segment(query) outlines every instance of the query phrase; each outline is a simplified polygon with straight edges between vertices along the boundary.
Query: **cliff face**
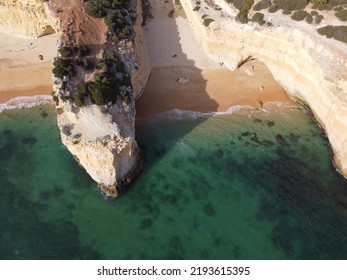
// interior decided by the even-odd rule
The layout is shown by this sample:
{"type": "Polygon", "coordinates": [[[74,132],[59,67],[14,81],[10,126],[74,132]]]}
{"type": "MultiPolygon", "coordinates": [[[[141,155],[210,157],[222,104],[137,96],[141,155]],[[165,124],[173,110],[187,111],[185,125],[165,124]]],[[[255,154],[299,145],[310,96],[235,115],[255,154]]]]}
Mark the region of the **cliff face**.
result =
{"type": "MultiPolygon", "coordinates": [[[[58,15],[60,20],[62,33],[60,37],[59,48],[63,45],[74,45],[82,42],[88,46],[92,52],[88,57],[93,60],[95,65],[102,63],[108,57],[118,57],[124,66],[125,72],[130,74],[131,86],[121,86],[128,94],[128,99],[124,100],[119,95],[113,104],[97,105],[93,104],[89,98],[85,98],[84,106],[77,106],[71,98],[76,94],[74,86],[78,83],[95,80],[95,76],[100,75],[100,71],[95,68],[88,72],[75,65],[77,73],[74,77],[65,77],[61,79],[54,78],[53,82],[58,100],[57,110],[58,114],[58,123],[61,133],[62,142],[98,184],[102,191],[111,197],[116,197],[121,189],[131,181],[142,168],[142,152],[135,141],[135,101],[141,94],[149,75],[146,51],[142,30],[141,1],[133,1],[133,8],[137,15],[136,19],[132,27],[134,35],[129,39],[115,42],[106,36],[107,28],[103,19],[92,18],[84,13],[80,1],[69,0],[58,15]]],[[[116,76],[122,74],[117,72],[116,76]]]]}
{"type": "Polygon", "coordinates": [[[240,24],[233,19],[237,13],[232,5],[228,4],[223,0],[207,1],[201,4],[201,9],[197,9],[197,1],[191,0],[181,0],[182,5],[208,55],[217,61],[222,62],[232,70],[236,69],[240,63],[251,58],[255,58],[265,63],[272,73],[274,77],[287,91],[293,97],[302,100],[309,105],[315,116],[326,132],[333,150],[336,166],[343,175],[347,177],[347,48],[345,44],[321,36],[306,23],[298,23],[293,21],[289,24],[280,12],[268,16],[274,23],[272,27],[264,27],[254,23],[240,24]],[[205,13],[214,20],[209,26],[204,26],[202,17],[205,13]],[[213,6],[208,6],[210,2],[214,2],[213,6]],[[209,9],[202,9],[205,4],[209,9]]]}
{"type": "Polygon", "coordinates": [[[53,33],[58,29],[58,22],[52,15],[49,10],[47,2],[43,0],[24,0],[20,1],[14,0],[0,0],[0,31],[12,35],[17,35],[31,37],[35,38],[53,33]]]}

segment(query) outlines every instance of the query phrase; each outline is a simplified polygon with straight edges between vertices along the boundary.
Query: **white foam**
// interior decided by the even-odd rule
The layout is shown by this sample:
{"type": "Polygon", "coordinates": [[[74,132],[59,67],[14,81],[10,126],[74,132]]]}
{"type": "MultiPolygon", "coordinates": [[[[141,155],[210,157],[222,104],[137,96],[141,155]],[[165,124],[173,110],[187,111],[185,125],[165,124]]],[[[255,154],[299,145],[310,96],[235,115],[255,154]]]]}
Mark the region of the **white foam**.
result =
{"type": "Polygon", "coordinates": [[[267,108],[275,107],[280,108],[290,109],[288,108],[293,108],[298,109],[296,108],[301,108],[303,107],[299,104],[294,105],[291,103],[287,102],[273,101],[269,101],[264,104],[263,107],[266,111],[267,108]]]}
{"type": "Polygon", "coordinates": [[[184,110],[178,109],[174,109],[155,115],[148,118],[149,119],[169,119],[180,120],[195,119],[206,118],[214,116],[225,115],[230,115],[236,112],[246,110],[251,110],[255,109],[254,107],[246,105],[236,105],[227,109],[226,111],[222,112],[213,112],[215,111],[207,112],[203,112],[184,110]]]}
{"type": "Polygon", "coordinates": [[[41,105],[51,103],[49,104],[54,104],[54,103],[51,96],[47,95],[37,95],[35,96],[24,96],[16,97],[10,100],[5,103],[0,104],[0,113],[6,110],[17,109],[30,108],[41,105]]]}

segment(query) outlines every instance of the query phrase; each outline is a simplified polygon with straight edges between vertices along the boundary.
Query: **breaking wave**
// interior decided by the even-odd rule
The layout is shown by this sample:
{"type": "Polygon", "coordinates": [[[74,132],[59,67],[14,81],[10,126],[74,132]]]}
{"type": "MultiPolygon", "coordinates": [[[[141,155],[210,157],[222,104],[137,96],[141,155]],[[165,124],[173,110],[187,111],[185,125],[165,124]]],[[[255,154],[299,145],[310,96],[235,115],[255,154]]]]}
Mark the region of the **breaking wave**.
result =
{"type": "Polygon", "coordinates": [[[48,95],[37,95],[35,96],[21,96],[11,99],[5,103],[0,104],[0,113],[6,110],[29,108],[49,103],[53,103],[52,97],[48,95]]]}

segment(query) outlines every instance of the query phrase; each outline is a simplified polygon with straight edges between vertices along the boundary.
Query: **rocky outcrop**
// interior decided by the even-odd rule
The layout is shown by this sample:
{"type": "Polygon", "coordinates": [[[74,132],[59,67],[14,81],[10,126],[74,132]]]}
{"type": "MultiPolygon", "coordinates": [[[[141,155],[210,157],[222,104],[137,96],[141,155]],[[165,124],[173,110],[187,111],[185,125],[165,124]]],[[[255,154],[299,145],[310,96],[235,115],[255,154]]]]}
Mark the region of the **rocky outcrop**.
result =
{"type": "Polygon", "coordinates": [[[285,19],[281,12],[270,14],[265,18],[272,22],[272,26],[260,26],[255,23],[241,24],[234,19],[237,13],[232,5],[223,0],[207,1],[181,0],[182,5],[208,55],[212,58],[225,64],[232,70],[236,69],[242,62],[251,58],[255,58],[265,63],[272,73],[274,77],[287,91],[293,97],[301,100],[310,107],[315,117],[325,130],[334,153],[336,167],[346,177],[347,175],[347,45],[321,36],[315,31],[315,27],[304,22],[296,22],[285,19]],[[205,27],[203,19],[207,16],[212,19],[209,25],[205,27]]]}
{"type": "Polygon", "coordinates": [[[0,31],[12,35],[26,36],[35,38],[54,33],[58,27],[58,22],[49,11],[47,1],[41,0],[27,0],[23,1],[11,0],[0,0],[0,31]]]}
{"type": "MultiPolygon", "coordinates": [[[[142,168],[142,152],[135,139],[135,101],[141,94],[149,75],[149,67],[147,61],[146,49],[142,29],[141,1],[133,1],[133,8],[137,15],[136,19],[132,27],[133,34],[130,38],[114,42],[109,36],[105,36],[107,29],[103,19],[91,18],[84,13],[81,4],[74,2],[75,6],[67,5],[60,14],[61,26],[62,33],[58,48],[62,45],[74,45],[81,41],[89,46],[92,50],[92,55],[95,65],[110,55],[118,57],[123,63],[126,73],[130,74],[131,86],[121,86],[129,93],[126,100],[118,96],[116,102],[100,105],[93,104],[90,98],[85,98],[83,106],[77,106],[71,98],[75,93],[75,85],[80,82],[93,81],[99,70],[95,69],[87,73],[75,66],[77,73],[76,77],[65,77],[61,79],[54,78],[54,84],[57,100],[58,123],[61,133],[62,142],[97,183],[101,189],[107,196],[116,197],[121,189],[127,185],[139,172],[142,168]],[[87,30],[93,30],[100,32],[91,38],[87,30]],[[85,32],[77,32],[85,27],[85,32]]],[[[115,73],[119,76],[123,73],[115,73]]]]}

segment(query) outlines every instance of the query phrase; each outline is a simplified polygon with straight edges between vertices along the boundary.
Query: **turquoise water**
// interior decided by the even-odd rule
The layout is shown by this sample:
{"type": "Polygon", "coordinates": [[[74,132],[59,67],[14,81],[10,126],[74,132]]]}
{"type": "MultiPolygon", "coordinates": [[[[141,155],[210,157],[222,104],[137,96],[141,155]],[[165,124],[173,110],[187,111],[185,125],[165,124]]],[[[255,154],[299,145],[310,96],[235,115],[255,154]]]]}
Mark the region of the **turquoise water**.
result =
{"type": "Polygon", "coordinates": [[[247,113],[195,119],[175,120],[166,117],[137,121],[138,140],[145,152],[145,169],[128,190],[115,200],[108,200],[101,195],[96,185],[72,158],[60,141],[53,108],[48,105],[39,108],[7,111],[0,115],[0,259],[347,259],[347,182],[338,175],[331,163],[328,145],[320,131],[302,111],[289,111],[285,113],[247,113]]]}

